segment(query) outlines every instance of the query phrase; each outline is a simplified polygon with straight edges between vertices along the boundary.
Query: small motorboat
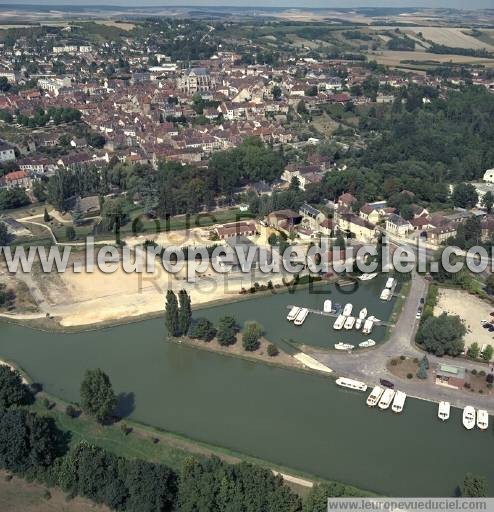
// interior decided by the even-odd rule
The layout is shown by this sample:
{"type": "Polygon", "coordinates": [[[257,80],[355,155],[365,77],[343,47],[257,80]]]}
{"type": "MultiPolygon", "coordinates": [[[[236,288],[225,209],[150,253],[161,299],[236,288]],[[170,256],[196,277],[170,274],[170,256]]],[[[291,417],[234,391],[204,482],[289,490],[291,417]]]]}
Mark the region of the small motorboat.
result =
{"type": "Polygon", "coordinates": [[[335,343],[334,348],[337,350],[350,350],[354,349],[354,345],[340,342],[336,344],[335,343]]]}
{"type": "Polygon", "coordinates": [[[294,321],[301,309],[300,307],[294,306],[293,306],[287,316],[287,320],[290,321],[294,321]]]}
{"type": "Polygon", "coordinates": [[[325,300],[323,306],[323,311],[326,313],[330,313],[332,310],[332,301],[328,299],[329,300],[325,300]]]}
{"type": "Polygon", "coordinates": [[[358,318],[362,320],[364,320],[367,316],[367,310],[364,306],[364,308],[360,310],[358,318]]]}
{"type": "Polygon", "coordinates": [[[356,320],[355,317],[350,316],[346,318],[346,320],[344,326],[345,329],[348,330],[352,329],[354,325],[356,320]]]}
{"type": "Polygon", "coordinates": [[[359,347],[364,348],[366,348],[371,347],[376,345],[376,343],[374,340],[370,339],[367,340],[363,342],[359,343],[359,347]]]}
{"type": "Polygon", "coordinates": [[[362,326],[362,322],[364,322],[359,318],[357,318],[355,324],[355,326],[354,326],[356,330],[360,330],[362,326]]]}
{"type": "Polygon", "coordinates": [[[347,378],[341,377],[336,380],[336,384],[342,387],[343,387],[360,391],[364,391],[364,393],[367,389],[367,385],[363,382],[347,378]]]}
{"type": "Polygon", "coordinates": [[[403,392],[401,391],[397,391],[394,397],[393,403],[392,406],[392,411],[396,413],[398,413],[402,412],[406,399],[407,395],[403,392]]]}
{"type": "Polygon", "coordinates": [[[477,421],[476,419],[477,427],[481,430],[487,430],[489,423],[489,419],[488,414],[486,410],[478,410],[477,413],[477,421]]]}
{"type": "Polygon", "coordinates": [[[347,303],[344,307],[342,314],[347,317],[351,315],[353,309],[353,305],[351,303],[347,303]]]}
{"type": "Polygon", "coordinates": [[[473,429],[475,425],[476,421],[476,416],[475,409],[471,406],[466,406],[463,411],[463,415],[462,419],[464,427],[469,430],[473,429]]]}
{"type": "Polygon", "coordinates": [[[366,402],[369,407],[374,407],[378,402],[382,395],[384,391],[384,389],[379,386],[375,386],[372,390],[366,401],[366,402]]]}
{"type": "Polygon", "coordinates": [[[442,401],[439,403],[438,412],[438,418],[444,421],[448,420],[450,415],[450,403],[446,401],[442,401]]]}
{"type": "Polygon", "coordinates": [[[395,391],[393,389],[387,388],[384,392],[378,404],[378,407],[383,410],[388,409],[395,395],[395,391]]]}

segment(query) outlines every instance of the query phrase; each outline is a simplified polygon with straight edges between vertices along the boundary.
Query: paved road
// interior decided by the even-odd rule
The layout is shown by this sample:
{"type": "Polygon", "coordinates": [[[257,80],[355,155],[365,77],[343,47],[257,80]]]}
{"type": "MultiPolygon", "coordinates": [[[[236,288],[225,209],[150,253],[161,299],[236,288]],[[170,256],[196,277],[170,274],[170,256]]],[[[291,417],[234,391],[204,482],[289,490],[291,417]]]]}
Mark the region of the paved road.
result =
{"type": "MultiPolygon", "coordinates": [[[[417,274],[413,274],[411,288],[403,308],[402,312],[388,341],[374,349],[352,353],[346,353],[326,352],[315,349],[305,350],[314,358],[333,369],[336,374],[363,381],[370,385],[376,385],[381,377],[395,382],[398,388],[411,396],[418,397],[436,402],[447,400],[454,406],[461,408],[470,405],[487,410],[494,415],[494,401],[478,394],[473,393],[469,394],[437,386],[430,376],[427,382],[416,380],[400,379],[387,370],[386,365],[389,360],[404,355],[410,357],[422,358],[424,353],[413,344],[419,321],[415,317],[420,298],[425,297],[427,290],[427,281],[417,274]]],[[[451,362],[467,369],[486,369],[484,365],[464,360],[458,361],[451,358],[440,358],[427,354],[430,364],[451,362]]]]}

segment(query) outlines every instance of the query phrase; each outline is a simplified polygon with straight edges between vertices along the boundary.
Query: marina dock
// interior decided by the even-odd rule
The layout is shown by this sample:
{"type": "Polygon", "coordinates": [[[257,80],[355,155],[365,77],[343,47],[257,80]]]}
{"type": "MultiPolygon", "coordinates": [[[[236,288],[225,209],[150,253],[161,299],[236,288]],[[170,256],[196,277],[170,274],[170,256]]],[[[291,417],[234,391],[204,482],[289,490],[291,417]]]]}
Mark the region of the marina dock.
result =
{"type": "MultiPolygon", "coordinates": [[[[326,312],[322,310],[318,310],[309,308],[306,308],[310,314],[316,314],[329,317],[336,318],[338,317],[340,313],[335,311],[327,312],[326,312]]],[[[374,321],[374,325],[390,327],[394,327],[394,323],[387,322],[380,320],[374,321]]],[[[293,305],[289,305],[286,307],[290,310],[296,306],[293,305]]]]}

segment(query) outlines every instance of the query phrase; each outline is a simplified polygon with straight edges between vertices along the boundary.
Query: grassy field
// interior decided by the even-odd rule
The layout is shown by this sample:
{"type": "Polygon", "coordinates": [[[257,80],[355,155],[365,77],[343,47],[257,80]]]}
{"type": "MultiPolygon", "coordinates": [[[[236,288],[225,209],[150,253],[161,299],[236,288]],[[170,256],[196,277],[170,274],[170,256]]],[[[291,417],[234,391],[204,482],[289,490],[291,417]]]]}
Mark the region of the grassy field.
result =
{"type": "MultiPolygon", "coordinates": [[[[403,61],[419,61],[431,63],[445,63],[449,62],[456,63],[460,63],[483,64],[485,67],[494,68],[494,59],[486,59],[475,57],[447,54],[434,54],[422,51],[384,51],[380,52],[369,52],[368,55],[369,60],[374,60],[381,64],[388,66],[400,66],[403,61]]],[[[414,65],[409,65],[410,69],[414,69],[414,65]]]]}

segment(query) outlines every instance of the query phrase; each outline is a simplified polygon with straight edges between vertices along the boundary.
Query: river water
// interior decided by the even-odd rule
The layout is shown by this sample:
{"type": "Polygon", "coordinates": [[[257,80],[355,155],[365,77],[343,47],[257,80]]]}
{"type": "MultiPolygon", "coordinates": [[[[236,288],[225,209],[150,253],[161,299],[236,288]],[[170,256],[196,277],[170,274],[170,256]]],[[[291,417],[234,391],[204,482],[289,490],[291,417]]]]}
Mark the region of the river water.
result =
{"type": "MultiPolygon", "coordinates": [[[[465,431],[461,425],[461,412],[455,409],[449,422],[443,423],[436,418],[437,405],[417,400],[407,400],[404,412],[400,415],[369,408],[365,405],[366,394],[341,389],[329,378],[242,360],[167,342],[162,319],[148,321],[76,334],[54,334],[0,323],[0,357],[18,363],[34,380],[42,383],[48,392],[71,401],[78,401],[80,382],[86,369],[99,367],[108,373],[117,392],[123,395],[122,406],[133,419],[199,440],[221,446],[328,479],[334,479],[390,495],[425,496],[451,495],[468,470],[486,476],[494,493],[493,432],[465,431]]],[[[286,322],[286,304],[319,304],[321,310],[324,297],[313,298],[305,289],[294,293],[261,298],[203,310],[197,314],[216,318],[226,313],[233,313],[238,320],[255,319],[262,323],[271,338],[289,337],[324,346],[330,333],[328,318],[310,316],[299,332],[286,322]]],[[[382,318],[388,306],[374,298],[369,313],[382,318]]],[[[360,292],[348,300],[359,306],[372,303],[360,292]]]]}

